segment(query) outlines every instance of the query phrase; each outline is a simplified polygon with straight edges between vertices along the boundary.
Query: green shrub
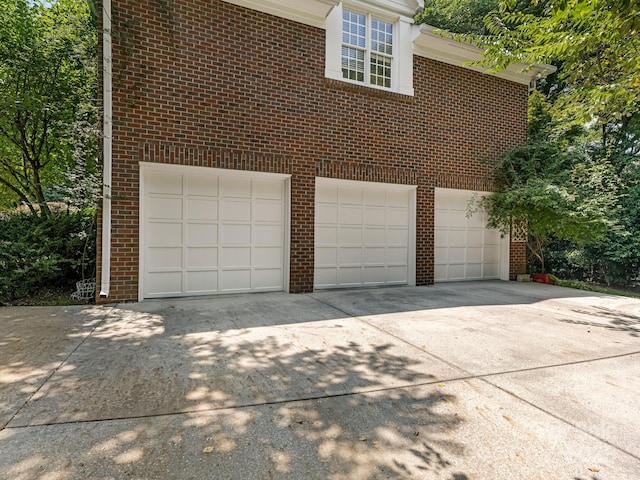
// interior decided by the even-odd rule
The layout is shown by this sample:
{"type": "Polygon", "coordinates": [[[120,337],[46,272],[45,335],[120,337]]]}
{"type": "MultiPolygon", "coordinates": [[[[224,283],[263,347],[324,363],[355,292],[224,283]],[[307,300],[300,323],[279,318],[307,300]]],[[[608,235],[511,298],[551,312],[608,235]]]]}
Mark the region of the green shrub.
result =
{"type": "Polygon", "coordinates": [[[85,278],[92,278],[95,274],[95,211],[90,211],[53,213],[48,216],[42,216],[27,214],[14,214],[0,220],[0,304],[11,303],[22,297],[36,293],[39,289],[52,286],[69,288],[71,292],[76,281],[85,278]]]}

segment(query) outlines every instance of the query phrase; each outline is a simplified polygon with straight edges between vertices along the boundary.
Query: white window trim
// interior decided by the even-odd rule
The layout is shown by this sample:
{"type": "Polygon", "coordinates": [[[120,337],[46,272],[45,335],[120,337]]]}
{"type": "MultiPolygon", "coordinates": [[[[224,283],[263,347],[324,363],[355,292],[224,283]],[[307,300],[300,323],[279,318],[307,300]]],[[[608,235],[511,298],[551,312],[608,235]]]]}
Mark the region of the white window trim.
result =
{"type": "MultiPolygon", "coordinates": [[[[391,15],[387,12],[379,9],[369,9],[365,10],[361,7],[344,2],[334,8],[328,16],[326,22],[325,77],[356,85],[413,96],[414,92],[413,85],[413,37],[415,33],[413,28],[413,19],[408,17],[391,15]],[[360,82],[343,78],[342,67],[342,38],[343,4],[345,9],[367,15],[372,15],[376,18],[389,22],[393,24],[393,54],[391,88],[382,87],[365,82],[360,82]]],[[[370,75],[369,71],[365,70],[365,76],[370,75]]],[[[369,29],[366,35],[370,35],[369,29]]]]}

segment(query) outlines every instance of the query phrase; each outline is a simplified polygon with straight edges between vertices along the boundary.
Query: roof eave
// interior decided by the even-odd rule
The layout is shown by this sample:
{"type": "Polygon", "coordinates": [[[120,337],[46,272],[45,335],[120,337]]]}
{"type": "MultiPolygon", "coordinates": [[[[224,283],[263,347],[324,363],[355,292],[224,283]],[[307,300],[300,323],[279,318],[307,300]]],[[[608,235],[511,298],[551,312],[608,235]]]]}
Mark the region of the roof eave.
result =
{"type": "Polygon", "coordinates": [[[222,0],[229,3],[284,18],[300,23],[320,28],[325,28],[325,19],[332,9],[340,3],[340,0],[307,0],[303,2],[299,0],[222,0]]]}
{"type": "Polygon", "coordinates": [[[414,41],[414,54],[427,58],[494,76],[518,83],[529,85],[532,81],[541,79],[556,71],[556,66],[544,64],[529,65],[523,64],[513,64],[498,72],[490,72],[481,66],[467,64],[483,59],[483,50],[472,44],[457,41],[451,38],[442,36],[435,32],[435,28],[429,25],[423,24],[420,28],[420,32],[414,41]]]}

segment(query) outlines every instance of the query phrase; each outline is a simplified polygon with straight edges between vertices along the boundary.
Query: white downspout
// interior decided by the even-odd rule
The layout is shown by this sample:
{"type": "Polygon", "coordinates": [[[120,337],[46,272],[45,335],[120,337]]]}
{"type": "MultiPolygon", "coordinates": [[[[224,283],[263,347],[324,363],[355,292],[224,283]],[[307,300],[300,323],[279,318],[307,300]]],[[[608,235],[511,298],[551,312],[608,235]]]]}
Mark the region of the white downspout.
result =
{"type": "Polygon", "coordinates": [[[101,286],[100,297],[105,298],[109,296],[110,284],[111,254],[111,193],[112,171],[112,67],[111,0],[103,0],[102,4],[103,36],[103,133],[103,195],[102,218],[102,244],[101,286]]]}

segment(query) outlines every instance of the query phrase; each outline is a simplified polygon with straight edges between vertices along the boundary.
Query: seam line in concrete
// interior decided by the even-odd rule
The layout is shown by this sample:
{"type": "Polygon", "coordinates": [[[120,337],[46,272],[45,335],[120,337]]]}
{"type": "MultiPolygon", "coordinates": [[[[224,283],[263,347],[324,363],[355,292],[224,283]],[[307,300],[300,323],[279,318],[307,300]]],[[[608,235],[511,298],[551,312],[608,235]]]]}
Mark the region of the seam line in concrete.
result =
{"type": "Polygon", "coordinates": [[[72,350],[44,379],[38,387],[19,407],[12,415],[8,421],[0,429],[0,431],[14,427],[8,427],[15,418],[31,400],[44,386],[51,378],[68,360],[85,342],[94,332],[102,324],[117,305],[115,305],[110,306],[108,312],[107,310],[101,320],[94,325],[85,336],[72,350]]]}
{"type": "Polygon", "coordinates": [[[572,422],[571,422],[560,416],[527,400],[511,391],[500,386],[492,382],[486,378],[479,378],[479,380],[484,382],[493,387],[534,408],[556,419],[565,424],[570,426],[603,443],[635,459],[640,461],[640,457],[609,441],[572,422]]]}
{"type": "MultiPolygon", "coordinates": [[[[497,376],[566,366],[589,363],[639,354],[640,351],[631,352],[615,355],[571,362],[519,369],[510,371],[498,372],[478,375],[474,375],[470,372],[402,338],[397,336],[362,318],[316,298],[312,297],[320,303],[331,307],[350,317],[355,319],[379,331],[423,352],[427,355],[467,375],[462,377],[446,380],[441,380],[442,383],[476,379],[483,382],[544,413],[586,434],[591,437],[612,447],[623,453],[628,455],[639,461],[640,457],[614,444],[547,410],[519,396],[514,393],[495,384],[488,378],[497,376]]],[[[423,384],[414,384],[415,387],[425,385],[423,384]]],[[[395,387],[398,388],[409,388],[407,387],[395,387]]]]}

